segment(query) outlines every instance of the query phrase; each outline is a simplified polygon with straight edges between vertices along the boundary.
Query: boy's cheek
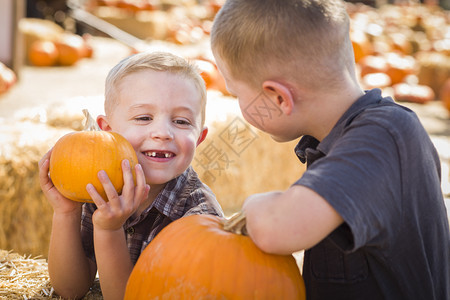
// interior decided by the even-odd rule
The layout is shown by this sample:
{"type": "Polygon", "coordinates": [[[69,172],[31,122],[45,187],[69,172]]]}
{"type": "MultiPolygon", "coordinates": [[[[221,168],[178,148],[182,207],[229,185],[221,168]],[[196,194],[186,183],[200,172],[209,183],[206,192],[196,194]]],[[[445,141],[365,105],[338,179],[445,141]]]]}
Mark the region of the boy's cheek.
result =
{"type": "Polygon", "coordinates": [[[131,130],[117,130],[116,132],[123,136],[124,138],[128,140],[135,150],[137,150],[139,142],[139,135],[137,135],[135,131],[131,130]]]}

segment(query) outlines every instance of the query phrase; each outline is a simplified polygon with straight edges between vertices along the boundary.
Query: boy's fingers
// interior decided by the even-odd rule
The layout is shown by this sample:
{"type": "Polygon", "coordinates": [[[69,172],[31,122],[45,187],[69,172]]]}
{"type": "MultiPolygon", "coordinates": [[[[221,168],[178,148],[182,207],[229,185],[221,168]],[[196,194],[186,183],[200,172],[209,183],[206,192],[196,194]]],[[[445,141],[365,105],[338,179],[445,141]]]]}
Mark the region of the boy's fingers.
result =
{"type": "Polygon", "coordinates": [[[137,207],[141,202],[147,198],[149,190],[150,190],[150,186],[146,184],[146,181],[144,173],[141,165],[137,164],[135,167],[136,178],[136,182],[135,197],[137,204],[136,202],[137,207]]]}
{"type": "Polygon", "coordinates": [[[53,148],[51,148],[41,159],[38,163],[39,177],[39,179],[40,185],[43,190],[47,189],[48,191],[53,185],[53,184],[49,176],[50,158],[53,148]]]}
{"type": "Polygon", "coordinates": [[[53,187],[53,184],[49,176],[49,161],[50,160],[46,159],[41,162],[40,161],[39,171],[39,175],[38,173],[39,178],[39,182],[42,189],[45,192],[49,190],[53,187]]]}
{"type": "Polygon", "coordinates": [[[50,159],[50,156],[53,148],[49,150],[41,159],[38,163],[38,167],[41,168],[42,166],[45,162],[45,161],[50,159]]]}
{"type": "Polygon", "coordinates": [[[105,200],[104,200],[93,185],[89,183],[88,185],[87,183],[86,189],[88,193],[91,197],[97,207],[98,208],[99,208],[106,204],[105,200]]]}
{"type": "Polygon", "coordinates": [[[39,166],[39,180],[41,188],[45,191],[46,190],[48,190],[47,186],[50,182],[50,179],[48,175],[48,168],[49,162],[50,161],[46,160],[41,163],[43,164],[39,166]]]}
{"type": "Polygon", "coordinates": [[[134,196],[134,183],[132,171],[128,159],[127,161],[126,159],[122,161],[122,168],[124,185],[122,191],[122,195],[126,200],[129,199],[133,200],[134,196]]]}
{"type": "Polygon", "coordinates": [[[107,174],[104,170],[102,170],[98,172],[98,177],[104,189],[109,202],[111,206],[117,207],[121,207],[119,196],[114,186],[110,180],[107,174]]]}

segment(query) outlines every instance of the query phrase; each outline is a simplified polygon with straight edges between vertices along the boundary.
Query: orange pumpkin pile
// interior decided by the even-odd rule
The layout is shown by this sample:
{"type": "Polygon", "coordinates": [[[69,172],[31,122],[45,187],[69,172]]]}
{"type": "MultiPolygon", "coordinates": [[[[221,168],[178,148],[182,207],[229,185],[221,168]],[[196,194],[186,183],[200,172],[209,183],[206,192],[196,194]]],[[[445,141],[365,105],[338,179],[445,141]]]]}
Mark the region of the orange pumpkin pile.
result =
{"type": "Polygon", "coordinates": [[[121,163],[124,159],[128,159],[133,168],[137,163],[136,153],[131,145],[124,137],[117,133],[102,131],[95,127],[95,121],[85,112],[88,120],[87,125],[85,130],[68,133],[59,139],[53,148],[50,163],[50,176],[54,185],[61,194],[72,200],[80,202],[93,202],[86,189],[87,184],[91,183],[103,198],[106,202],[107,198],[104,189],[97,176],[100,170],[105,170],[108,176],[118,193],[120,193],[124,184],[122,172],[121,163]]]}
{"type": "Polygon", "coordinates": [[[450,78],[450,46],[448,32],[450,25],[447,12],[437,6],[430,6],[419,4],[409,4],[400,6],[392,5],[384,5],[378,8],[373,8],[366,5],[346,3],[351,20],[351,32],[350,36],[362,86],[368,89],[376,87],[388,90],[399,101],[426,103],[440,97],[440,91],[446,78],[450,78]]]}
{"type": "Polygon", "coordinates": [[[93,49],[90,43],[88,34],[82,37],[76,34],[68,33],[62,33],[57,39],[53,40],[38,39],[32,42],[28,51],[28,60],[31,65],[43,67],[48,66],[71,66],[75,64],[80,60],[84,58],[90,58],[93,54],[93,49]]]}
{"type": "Polygon", "coordinates": [[[189,0],[90,0],[85,2],[85,9],[95,15],[142,39],[159,39],[182,45],[198,43],[209,35],[214,17],[225,1],[223,0],[205,0],[201,1],[189,0]]]}
{"type": "Polygon", "coordinates": [[[224,223],[219,217],[210,215],[192,215],[176,220],[163,229],[141,254],[129,278],[124,299],[129,300],[152,299],[268,299],[305,299],[305,288],[303,280],[296,262],[292,255],[273,255],[262,252],[252,241],[249,237],[224,230],[224,223]]]}

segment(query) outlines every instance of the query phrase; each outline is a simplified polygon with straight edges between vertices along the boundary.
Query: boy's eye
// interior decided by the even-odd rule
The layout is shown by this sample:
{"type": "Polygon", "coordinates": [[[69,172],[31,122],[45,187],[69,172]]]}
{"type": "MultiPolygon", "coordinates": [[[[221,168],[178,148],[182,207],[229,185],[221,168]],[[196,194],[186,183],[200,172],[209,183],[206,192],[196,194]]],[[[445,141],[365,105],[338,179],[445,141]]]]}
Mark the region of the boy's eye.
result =
{"type": "Polygon", "coordinates": [[[139,116],[141,117],[136,117],[135,120],[138,121],[149,121],[153,119],[149,116],[139,116]]]}
{"type": "Polygon", "coordinates": [[[190,125],[190,122],[186,120],[182,119],[177,119],[173,122],[179,125],[190,125]]]}

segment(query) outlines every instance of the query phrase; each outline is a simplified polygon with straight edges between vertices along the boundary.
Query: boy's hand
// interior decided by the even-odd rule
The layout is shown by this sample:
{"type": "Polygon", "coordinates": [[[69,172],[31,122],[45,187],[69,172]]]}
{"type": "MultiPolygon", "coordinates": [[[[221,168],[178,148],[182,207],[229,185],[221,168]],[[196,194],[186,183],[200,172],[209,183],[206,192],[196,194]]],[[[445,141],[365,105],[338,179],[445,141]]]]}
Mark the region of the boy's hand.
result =
{"type": "Polygon", "coordinates": [[[112,231],[119,230],[125,222],[138,208],[142,202],[146,200],[150,187],[146,183],[145,177],[142,168],[138,163],[135,167],[136,179],[136,185],[135,187],[131,168],[128,160],[123,160],[122,165],[124,184],[121,195],[118,194],[108,177],[105,171],[99,171],[98,177],[103,186],[109,201],[107,202],[100,196],[92,184],[87,184],[87,190],[97,207],[92,217],[94,226],[97,229],[112,231]]]}
{"type": "Polygon", "coordinates": [[[73,201],[65,197],[57,190],[49,176],[49,172],[50,158],[52,149],[46,153],[38,163],[39,169],[39,179],[41,188],[44,194],[49,201],[53,208],[55,213],[59,213],[64,214],[77,212],[78,214],[81,210],[82,203],[80,202],[73,201]]]}

